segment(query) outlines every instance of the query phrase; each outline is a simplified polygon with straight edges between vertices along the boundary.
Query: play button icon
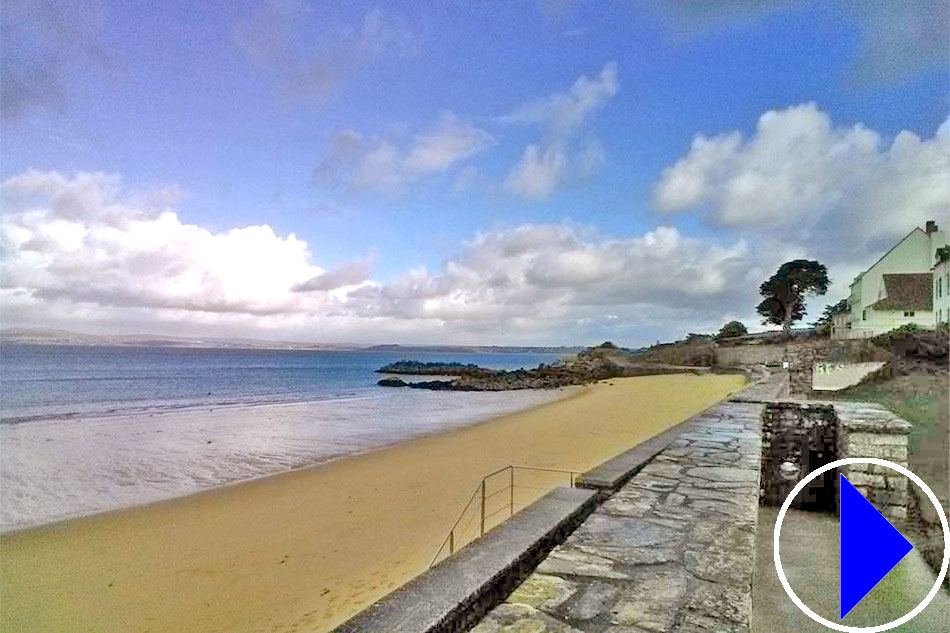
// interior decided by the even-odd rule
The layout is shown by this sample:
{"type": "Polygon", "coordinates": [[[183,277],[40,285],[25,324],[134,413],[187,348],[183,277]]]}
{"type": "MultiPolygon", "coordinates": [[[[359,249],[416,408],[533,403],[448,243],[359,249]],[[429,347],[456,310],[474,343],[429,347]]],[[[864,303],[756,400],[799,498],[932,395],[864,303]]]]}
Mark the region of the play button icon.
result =
{"type": "Polygon", "coordinates": [[[842,475],[840,475],[840,619],[844,618],[913,548],[910,542],[842,475]]]}
{"type": "Polygon", "coordinates": [[[840,517],[840,620],[834,621],[824,618],[813,610],[795,593],[783,569],[780,542],[783,522],[794,500],[810,483],[830,470],[861,464],[867,464],[895,471],[912,482],[929,500],[940,518],[944,543],[950,543],[950,523],[939,499],[922,479],[902,465],[879,458],[865,457],[850,457],[836,460],[811,471],[795,485],[784,501],[775,520],[773,531],[773,560],[778,578],[787,595],[797,608],[815,622],[827,628],[846,633],[881,633],[903,625],[918,616],[942,590],[942,586],[950,568],[950,547],[944,547],[940,570],[929,592],[913,609],[892,621],[871,626],[854,626],[841,622],[887,574],[913,549],[909,542],[842,476],[839,481],[840,517]]]}

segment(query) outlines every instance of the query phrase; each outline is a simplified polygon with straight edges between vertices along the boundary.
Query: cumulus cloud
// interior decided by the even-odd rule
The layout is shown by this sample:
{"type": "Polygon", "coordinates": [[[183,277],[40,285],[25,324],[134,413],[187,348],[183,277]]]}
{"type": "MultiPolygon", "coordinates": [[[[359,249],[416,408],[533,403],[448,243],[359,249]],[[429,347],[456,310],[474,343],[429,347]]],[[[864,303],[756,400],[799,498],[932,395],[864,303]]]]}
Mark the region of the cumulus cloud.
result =
{"type": "Polygon", "coordinates": [[[329,309],[335,300],[327,295],[315,297],[290,292],[295,286],[311,284],[325,290],[360,282],[351,268],[328,273],[314,264],[306,243],[291,234],[283,238],[266,225],[241,227],[219,232],[183,222],[171,208],[150,205],[151,195],[124,192],[119,178],[101,173],[80,173],[70,177],[54,172],[29,171],[5,180],[0,188],[4,214],[0,223],[0,248],[4,271],[2,288],[10,294],[26,294],[34,301],[94,305],[104,308],[153,308],[198,313],[230,313],[252,315],[303,313],[329,309]]]}
{"type": "Polygon", "coordinates": [[[68,329],[298,338],[332,341],[349,340],[549,342],[603,335],[603,328],[669,327],[671,321],[717,320],[733,308],[736,293],[755,286],[745,282],[754,257],[742,240],[723,244],[684,235],[663,225],[637,237],[613,238],[574,224],[529,224],[498,228],[476,235],[434,273],[422,267],[409,270],[386,283],[371,279],[370,259],[347,262],[329,270],[316,264],[307,243],[292,234],[283,236],[264,224],[217,231],[185,222],[168,205],[168,191],[134,191],[112,174],[26,171],[0,184],[0,260],[3,270],[0,298],[4,306],[4,325],[64,327],[68,329]]]}
{"type": "Polygon", "coordinates": [[[526,103],[500,119],[505,123],[537,126],[544,131],[543,143],[531,143],[526,146],[518,163],[512,167],[505,181],[505,187],[510,193],[529,200],[542,200],[547,198],[562,184],[579,181],[589,177],[605,162],[606,154],[603,144],[597,139],[589,139],[578,148],[574,138],[596,111],[603,107],[619,90],[617,63],[610,62],[592,79],[583,74],[566,92],[558,93],[526,103]]]}
{"type": "Polygon", "coordinates": [[[943,217],[950,205],[950,122],[945,122],[929,140],[908,131],[901,131],[888,145],[878,133],[861,125],[835,126],[828,115],[812,103],[766,112],[759,118],[755,133],[747,139],[737,130],[710,137],[697,135],[688,153],[664,171],[654,193],[654,204],[659,211],[671,212],[707,208],[716,222],[735,227],[754,225],[777,227],[792,237],[834,242],[840,248],[892,239],[929,219],[943,217]]]}
{"type": "Polygon", "coordinates": [[[112,56],[101,41],[101,35],[104,13],[100,2],[92,1],[80,4],[56,0],[5,0],[0,6],[0,20],[3,24],[3,36],[0,40],[0,56],[3,60],[3,71],[0,75],[0,114],[4,120],[11,120],[36,110],[59,110],[66,106],[68,97],[67,76],[71,71],[91,72],[104,72],[113,66],[112,56]]]}
{"type": "Polygon", "coordinates": [[[660,213],[697,213],[783,260],[801,257],[818,259],[828,266],[833,285],[828,297],[832,302],[847,295],[850,281],[911,230],[932,219],[946,224],[950,200],[950,120],[944,122],[929,139],[904,130],[889,140],[863,125],[836,126],[827,114],[811,103],[763,113],[751,137],[734,130],[713,136],[697,135],[687,153],[663,172],[654,190],[653,205],[660,213]]]}
{"type": "Polygon", "coordinates": [[[566,327],[581,319],[597,319],[606,312],[623,317],[627,323],[642,323],[648,314],[722,310],[748,268],[748,247],[741,241],[722,246],[681,235],[675,228],[661,226],[638,237],[611,239],[584,227],[567,224],[528,224],[496,229],[475,236],[458,255],[444,262],[440,271],[434,274],[423,268],[412,270],[387,285],[367,285],[350,293],[352,305],[364,316],[396,315],[408,319],[434,320],[470,329],[491,325],[499,331],[516,333],[525,329],[566,327]]]}
{"type": "Polygon", "coordinates": [[[432,174],[444,172],[485,149],[492,141],[491,135],[473,124],[462,120],[451,112],[442,113],[436,124],[429,129],[416,135],[406,147],[401,148],[389,141],[380,139],[371,140],[352,130],[341,131],[336,137],[330,150],[315,170],[316,176],[323,182],[353,190],[397,190],[407,184],[432,174]]]}
{"type": "Polygon", "coordinates": [[[286,96],[327,96],[343,81],[363,67],[388,56],[399,57],[413,55],[418,47],[417,37],[405,19],[383,11],[378,7],[367,10],[359,24],[343,24],[331,15],[326,15],[304,0],[264,0],[234,24],[234,38],[239,48],[249,62],[272,78],[280,92],[286,96]]]}

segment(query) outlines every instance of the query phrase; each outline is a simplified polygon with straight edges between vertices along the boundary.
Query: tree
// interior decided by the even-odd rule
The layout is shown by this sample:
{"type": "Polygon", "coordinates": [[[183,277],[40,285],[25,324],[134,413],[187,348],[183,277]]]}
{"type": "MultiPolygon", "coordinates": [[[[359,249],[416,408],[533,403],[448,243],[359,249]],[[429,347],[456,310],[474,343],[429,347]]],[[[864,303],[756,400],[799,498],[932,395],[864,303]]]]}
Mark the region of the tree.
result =
{"type": "Polygon", "coordinates": [[[950,261],[950,245],[945,245],[936,249],[936,261],[938,264],[950,261]]]}
{"type": "Polygon", "coordinates": [[[757,311],[763,318],[765,324],[781,325],[785,336],[789,335],[792,323],[801,319],[805,315],[804,300],[807,296],[824,295],[827,291],[830,282],[827,275],[827,268],[822,264],[813,260],[795,260],[782,264],[776,273],[760,286],[760,294],[765,298],[757,307],[757,311]]]}
{"type": "Polygon", "coordinates": [[[734,320],[723,325],[716,337],[718,341],[726,338],[732,338],[744,335],[748,333],[745,325],[739,321],[734,320]]]}
{"type": "Polygon", "coordinates": [[[826,305],[820,317],[812,324],[818,332],[824,334],[829,333],[832,323],[833,317],[839,314],[845,313],[849,311],[850,307],[847,299],[842,299],[838,303],[826,305]]]}

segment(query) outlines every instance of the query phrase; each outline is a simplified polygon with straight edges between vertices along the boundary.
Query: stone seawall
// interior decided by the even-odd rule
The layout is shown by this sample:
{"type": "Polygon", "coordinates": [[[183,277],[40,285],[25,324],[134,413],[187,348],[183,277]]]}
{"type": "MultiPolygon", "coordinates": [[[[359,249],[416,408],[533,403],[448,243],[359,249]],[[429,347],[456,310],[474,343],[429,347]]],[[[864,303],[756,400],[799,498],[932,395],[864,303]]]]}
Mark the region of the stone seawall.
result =
{"type": "Polygon", "coordinates": [[[563,544],[554,549],[531,576],[477,626],[471,633],[506,633],[510,631],[547,631],[559,633],[615,631],[748,631],[751,621],[751,598],[758,500],[760,446],[759,423],[763,404],[726,401],[693,418],[674,441],[601,506],[563,544]]]}
{"type": "MultiPolygon", "coordinates": [[[[525,631],[581,633],[652,631],[662,633],[747,632],[751,629],[752,589],[758,509],[760,503],[780,505],[797,482],[822,465],[843,457],[879,457],[906,464],[907,423],[875,404],[807,403],[775,400],[788,394],[786,376],[781,373],[756,383],[684,424],[677,438],[599,507],[564,543],[553,550],[532,575],[473,629],[472,633],[511,633],[525,631]]],[[[895,473],[861,465],[845,470],[850,481],[890,518],[906,516],[906,481],[895,473]]],[[[808,488],[796,505],[833,511],[837,509],[837,473],[831,471],[808,488]]]]}
{"type": "MultiPolygon", "coordinates": [[[[780,400],[788,394],[788,375],[779,372],[746,387],[737,394],[579,478],[591,489],[588,503],[603,502],[533,568],[523,565],[509,565],[502,571],[484,566],[485,553],[494,548],[505,549],[505,560],[514,556],[503,525],[482,542],[477,541],[339,629],[356,633],[385,630],[395,633],[428,633],[463,630],[475,623],[472,633],[629,633],[647,631],[662,633],[749,633],[751,625],[755,538],[760,503],[779,505],[798,481],[818,467],[841,457],[878,457],[906,464],[908,424],[876,404],[810,403],[780,400]],[[448,591],[463,584],[478,585],[478,599],[454,605],[448,591]],[[461,579],[454,585],[443,580],[449,577],[461,579]]],[[[847,478],[889,518],[903,518],[907,511],[907,481],[902,477],[874,466],[860,465],[846,469],[847,478]]],[[[831,473],[808,488],[801,503],[829,510],[837,509],[837,473],[831,473]]]]}

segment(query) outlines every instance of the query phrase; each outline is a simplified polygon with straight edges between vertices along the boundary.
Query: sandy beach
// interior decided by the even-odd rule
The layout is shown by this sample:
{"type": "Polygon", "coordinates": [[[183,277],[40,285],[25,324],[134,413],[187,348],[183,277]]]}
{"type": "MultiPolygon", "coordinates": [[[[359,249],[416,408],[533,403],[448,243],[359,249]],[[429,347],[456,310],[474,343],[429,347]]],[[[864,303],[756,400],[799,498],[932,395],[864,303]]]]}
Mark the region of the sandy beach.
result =
{"type": "Polygon", "coordinates": [[[616,379],[588,387],[574,388],[569,397],[519,413],[364,454],[172,500],[7,534],[0,538],[1,579],[0,628],[5,631],[158,633],[189,631],[202,632],[327,631],[424,570],[482,476],[509,463],[584,471],[720,400],[740,387],[744,378],[733,375],[674,375],[616,379]]]}

